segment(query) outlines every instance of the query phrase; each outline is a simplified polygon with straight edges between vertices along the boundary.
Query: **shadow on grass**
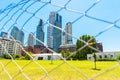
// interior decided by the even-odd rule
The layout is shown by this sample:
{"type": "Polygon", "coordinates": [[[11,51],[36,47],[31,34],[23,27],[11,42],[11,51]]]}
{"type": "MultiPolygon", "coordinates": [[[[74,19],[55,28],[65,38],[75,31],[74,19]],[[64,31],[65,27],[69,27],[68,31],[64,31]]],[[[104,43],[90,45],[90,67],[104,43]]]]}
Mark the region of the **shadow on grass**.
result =
{"type": "Polygon", "coordinates": [[[96,70],[100,71],[102,69],[92,68],[92,70],[96,70]]]}

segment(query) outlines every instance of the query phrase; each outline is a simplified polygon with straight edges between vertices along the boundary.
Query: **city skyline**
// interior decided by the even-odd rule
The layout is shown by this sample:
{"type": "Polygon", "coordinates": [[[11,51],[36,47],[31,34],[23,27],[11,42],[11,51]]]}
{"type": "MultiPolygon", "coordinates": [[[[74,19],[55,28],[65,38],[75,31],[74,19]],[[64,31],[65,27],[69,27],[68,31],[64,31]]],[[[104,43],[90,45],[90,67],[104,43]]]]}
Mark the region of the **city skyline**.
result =
{"type": "MultiPolygon", "coordinates": [[[[46,35],[44,34],[45,30],[44,32],[44,27],[43,23],[44,24],[42,20],[40,19],[37,26],[36,27],[36,33],[34,34],[33,32],[29,33],[27,40],[27,46],[32,46],[33,48],[35,44],[36,45],[44,46],[43,42],[44,43],[45,42],[44,39],[45,35],[48,39],[47,38],[48,47],[53,49],[54,51],[58,52],[58,48],[64,43],[62,41],[65,41],[65,44],[63,45],[69,44],[73,44],[72,39],[72,25],[71,22],[67,22],[65,26],[65,32],[66,32],[71,35],[71,36],[67,35],[68,34],[62,35],[62,31],[58,29],[53,27],[50,25],[48,27],[47,34],[49,35],[46,35]],[[65,40],[63,40],[62,36],[63,37],[65,37],[65,40]],[[36,36],[36,39],[33,37],[36,36]]],[[[62,16],[60,15],[56,12],[52,11],[51,13],[50,11],[49,20],[49,21],[51,24],[56,26],[62,28],[62,16]]],[[[17,26],[14,26],[11,30],[11,31],[10,35],[12,39],[12,36],[15,40],[19,40],[23,45],[24,46],[25,46],[24,43],[24,32],[20,30],[19,29],[17,26]]]]}
{"type": "MultiPolygon", "coordinates": [[[[42,19],[45,24],[44,28],[46,32],[49,25],[47,22],[48,20],[49,14],[51,11],[55,11],[62,15],[62,29],[66,28],[65,27],[64,25],[68,22],[70,22],[72,23],[73,37],[73,41],[74,45],[76,43],[76,39],[79,39],[80,36],[84,34],[88,34],[94,36],[95,36],[97,41],[102,43],[104,47],[104,51],[118,51],[120,50],[120,46],[119,44],[120,38],[116,36],[119,35],[119,27],[120,23],[119,19],[120,15],[119,7],[120,7],[119,3],[120,1],[99,0],[85,0],[81,1],[77,0],[71,0],[65,7],[65,2],[66,4],[68,0],[65,0],[61,2],[60,0],[56,1],[55,0],[51,0],[51,3],[49,3],[45,5],[46,1],[45,3],[42,3],[38,1],[34,2],[35,1],[29,1],[24,7],[23,5],[25,4],[22,4],[12,9],[10,8],[9,10],[8,8],[17,4],[19,0],[5,0],[0,2],[0,11],[4,10],[5,8],[5,12],[3,14],[1,11],[0,16],[0,28],[1,32],[4,31],[10,33],[11,28],[14,26],[16,26],[20,28],[18,29],[25,31],[25,36],[26,39],[31,31],[32,32],[34,33],[36,29],[36,24],[38,24],[39,19],[42,19]],[[26,7],[32,4],[29,8],[26,7]],[[35,2],[34,3],[34,4],[31,3],[35,2]],[[53,5],[51,4],[55,4],[53,5]],[[28,30],[26,31],[24,30],[28,30]],[[9,5],[10,4],[12,5],[9,5]],[[58,8],[57,6],[58,5],[58,8]]],[[[47,43],[47,40],[45,36],[45,43],[47,43]]],[[[28,40],[25,40],[25,44],[26,42],[28,40]]],[[[47,34],[45,31],[45,35],[47,34]]]]}
{"type": "MultiPolygon", "coordinates": [[[[53,27],[50,25],[48,27],[47,34],[50,34],[48,35],[44,35],[44,27],[43,23],[44,24],[42,20],[40,19],[36,27],[36,34],[32,33],[33,32],[29,33],[28,39],[27,37],[28,41],[27,42],[27,46],[31,46],[34,47],[34,45],[44,46],[44,37],[46,36],[48,38],[47,42],[48,43],[48,47],[53,49],[54,51],[58,52],[58,48],[61,46],[65,46],[70,44],[71,47],[71,45],[75,46],[74,45],[72,41],[72,24],[71,22],[67,22],[65,26],[64,24],[65,28],[64,31],[66,31],[62,33],[62,31],[53,27]],[[36,36],[37,40],[36,39],[35,41],[34,36],[36,36]],[[49,38],[52,38],[51,41],[49,38]],[[38,41],[39,38],[40,41],[38,41]],[[59,43],[59,44],[56,43],[60,42],[59,43]],[[49,44],[50,42],[50,46],[49,44]],[[67,33],[69,34],[66,34],[67,33]],[[41,42],[43,43],[40,43],[41,42]]],[[[62,16],[61,16],[56,12],[52,11],[51,13],[50,11],[49,20],[50,24],[51,24],[58,27],[62,27],[62,16]]],[[[12,37],[16,40],[19,40],[20,42],[24,42],[24,38],[23,35],[24,37],[24,32],[18,29],[19,28],[15,26],[11,29],[11,33],[10,33],[12,37]]]]}

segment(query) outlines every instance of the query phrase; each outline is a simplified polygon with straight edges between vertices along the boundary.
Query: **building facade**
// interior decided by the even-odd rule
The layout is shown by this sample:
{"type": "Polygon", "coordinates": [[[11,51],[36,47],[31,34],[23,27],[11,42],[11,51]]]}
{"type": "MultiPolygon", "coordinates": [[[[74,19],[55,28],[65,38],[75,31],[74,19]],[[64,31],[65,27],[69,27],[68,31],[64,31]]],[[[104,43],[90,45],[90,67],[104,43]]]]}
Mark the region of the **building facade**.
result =
{"type": "Polygon", "coordinates": [[[44,53],[42,54],[33,54],[34,59],[37,60],[60,60],[62,56],[60,53],[55,54],[57,53],[44,53]]]}
{"type": "MultiPolygon", "coordinates": [[[[107,52],[95,53],[98,59],[102,59],[109,58],[116,59],[118,54],[119,55],[120,55],[120,51],[114,51],[112,52],[107,52]]],[[[87,60],[93,60],[94,58],[93,59],[93,54],[87,54],[87,60]]]]}
{"type": "Polygon", "coordinates": [[[36,34],[36,38],[40,40],[41,41],[36,40],[36,45],[39,45],[44,46],[43,42],[44,44],[44,33],[43,29],[44,29],[43,25],[43,21],[40,19],[39,25],[37,27],[36,34]],[[41,42],[42,42],[42,43],[41,44],[41,42]]]}
{"type": "Polygon", "coordinates": [[[23,45],[24,43],[24,33],[21,29],[20,31],[19,29],[17,39],[16,40],[20,41],[23,45]]]}
{"type": "Polygon", "coordinates": [[[11,31],[10,36],[10,37],[15,39],[16,40],[17,40],[18,36],[19,29],[15,26],[14,26],[11,31]]]}
{"type": "Polygon", "coordinates": [[[53,48],[54,51],[57,52],[58,52],[58,49],[61,44],[62,36],[62,31],[56,28],[59,27],[57,28],[62,28],[62,18],[59,14],[55,12],[51,12],[49,16],[49,21],[50,25],[48,26],[47,33],[47,43],[48,47],[53,48]],[[52,27],[54,26],[56,26],[57,27],[52,27]],[[53,25],[53,26],[52,26],[52,25],[53,25]]]}
{"type": "Polygon", "coordinates": [[[18,29],[17,27],[13,27],[13,29],[11,31],[10,35],[12,39],[15,38],[13,39],[20,41],[23,45],[24,43],[24,32],[23,31],[18,29]]]}
{"type": "Polygon", "coordinates": [[[63,45],[67,44],[65,42],[65,32],[62,32],[62,45],[63,45]]]}
{"type": "Polygon", "coordinates": [[[103,51],[103,47],[102,43],[97,43],[97,47],[99,51],[100,50],[102,53],[103,51]]]}
{"type": "MultiPolygon", "coordinates": [[[[34,45],[33,52],[34,54],[38,54],[47,53],[51,53],[51,51],[49,50],[47,50],[49,49],[44,46],[36,45],[34,45]]],[[[51,49],[51,48],[50,47],[50,49],[51,49]]]]}
{"type": "Polygon", "coordinates": [[[28,37],[27,43],[28,41],[28,46],[30,46],[34,47],[35,43],[34,34],[31,32],[28,37]]]}
{"type": "Polygon", "coordinates": [[[17,41],[13,41],[12,39],[3,38],[0,38],[0,55],[1,57],[4,53],[15,54],[21,54],[21,50],[22,51],[20,46],[22,46],[21,42],[17,41]]]}
{"type": "Polygon", "coordinates": [[[65,30],[66,34],[65,32],[65,44],[73,44],[72,37],[72,24],[73,23],[70,22],[66,23],[65,30]]]}

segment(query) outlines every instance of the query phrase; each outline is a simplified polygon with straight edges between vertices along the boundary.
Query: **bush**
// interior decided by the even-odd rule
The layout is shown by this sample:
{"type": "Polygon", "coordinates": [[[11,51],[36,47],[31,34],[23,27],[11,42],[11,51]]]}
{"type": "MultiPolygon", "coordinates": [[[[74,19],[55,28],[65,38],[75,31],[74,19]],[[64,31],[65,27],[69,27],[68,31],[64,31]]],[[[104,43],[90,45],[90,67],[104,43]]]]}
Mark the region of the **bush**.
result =
{"type": "Polygon", "coordinates": [[[16,60],[26,60],[24,56],[19,57],[21,58],[16,58],[16,60]]]}
{"type": "Polygon", "coordinates": [[[14,60],[14,57],[15,59],[14,54],[12,54],[8,55],[10,54],[5,53],[4,55],[3,53],[3,58],[7,59],[11,59],[10,55],[13,57],[14,60]]]}
{"type": "Polygon", "coordinates": [[[117,56],[117,60],[120,60],[120,54],[118,55],[117,56]]]}
{"type": "Polygon", "coordinates": [[[28,52],[28,54],[25,55],[25,58],[26,60],[30,60],[32,58],[29,55],[31,55],[32,56],[32,52],[28,52]],[[29,54],[29,55],[28,54],[29,54]]]}
{"type": "Polygon", "coordinates": [[[98,58],[97,61],[116,61],[116,59],[110,58],[105,58],[101,59],[103,58],[98,58]]]}
{"type": "Polygon", "coordinates": [[[8,54],[4,53],[6,54],[3,54],[3,58],[8,59],[10,58],[8,54]]]}
{"type": "Polygon", "coordinates": [[[26,60],[30,60],[30,56],[26,55],[25,58],[26,60]]]}
{"type": "Polygon", "coordinates": [[[28,52],[29,55],[25,54],[27,55],[23,56],[20,54],[15,54],[17,55],[13,54],[9,54],[11,55],[7,54],[8,53],[3,54],[3,56],[1,56],[5,59],[11,59],[10,55],[12,56],[13,59],[22,60],[30,60],[31,58],[32,57],[28,56],[33,54],[30,52],[28,52]]]}
{"type": "Polygon", "coordinates": [[[15,57],[16,58],[20,58],[22,56],[20,54],[16,54],[15,57]]]}
{"type": "MultiPolygon", "coordinates": [[[[15,54],[9,54],[11,55],[14,60],[15,58],[15,54]]],[[[11,58],[10,57],[10,59],[11,59],[11,58]]]]}
{"type": "Polygon", "coordinates": [[[7,59],[11,59],[10,55],[12,56],[13,59],[17,59],[21,57],[21,56],[22,55],[18,54],[14,55],[16,54],[12,54],[8,55],[10,54],[4,53],[6,54],[3,54],[3,58],[7,59]]]}

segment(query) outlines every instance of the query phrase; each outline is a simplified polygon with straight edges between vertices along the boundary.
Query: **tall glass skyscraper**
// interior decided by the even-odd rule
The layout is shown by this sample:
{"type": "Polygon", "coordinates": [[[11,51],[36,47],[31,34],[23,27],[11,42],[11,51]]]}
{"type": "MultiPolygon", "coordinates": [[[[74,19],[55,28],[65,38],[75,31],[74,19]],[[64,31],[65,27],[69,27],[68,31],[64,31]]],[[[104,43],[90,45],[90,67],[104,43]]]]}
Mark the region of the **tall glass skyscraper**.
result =
{"type": "Polygon", "coordinates": [[[39,25],[37,27],[36,34],[36,38],[40,40],[40,41],[37,41],[36,39],[36,45],[40,45],[43,46],[45,45],[40,42],[41,41],[44,42],[44,34],[43,27],[44,29],[43,25],[43,21],[40,19],[39,25]]]}
{"type": "Polygon", "coordinates": [[[14,26],[12,29],[10,34],[11,38],[15,38],[13,39],[17,40],[19,30],[18,27],[14,26]]]}
{"type": "Polygon", "coordinates": [[[55,12],[51,12],[49,16],[49,23],[51,24],[53,24],[48,26],[47,33],[47,43],[48,47],[53,48],[54,51],[58,52],[58,49],[61,44],[61,37],[62,39],[61,35],[62,31],[58,29],[57,30],[57,26],[58,28],[62,28],[62,18],[59,14],[55,12]],[[54,25],[55,26],[56,26],[56,28],[54,27],[52,25],[54,25]]]}
{"type": "Polygon", "coordinates": [[[65,29],[66,33],[67,33],[69,34],[65,34],[65,44],[73,44],[72,38],[71,34],[72,36],[72,24],[73,23],[70,22],[66,23],[65,29]]]}
{"type": "Polygon", "coordinates": [[[19,30],[17,40],[19,40],[23,45],[24,43],[24,32],[21,30],[19,30]]]}
{"type": "Polygon", "coordinates": [[[24,43],[24,32],[23,31],[18,29],[17,27],[13,27],[13,30],[12,28],[10,35],[11,33],[11,37],[15,38],[13,39],[20,41],[23,45],[24,43]]]}
{"type": "Polygon", "coordinates": [[[31,32],[28,37],[28,41],[26,42],[28,42],[28,46],[32,46],[32,48],[35,44],[35,40],[33,35],[35,35],[31,32]]]}

